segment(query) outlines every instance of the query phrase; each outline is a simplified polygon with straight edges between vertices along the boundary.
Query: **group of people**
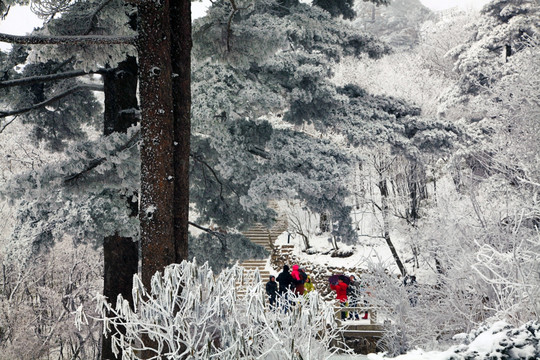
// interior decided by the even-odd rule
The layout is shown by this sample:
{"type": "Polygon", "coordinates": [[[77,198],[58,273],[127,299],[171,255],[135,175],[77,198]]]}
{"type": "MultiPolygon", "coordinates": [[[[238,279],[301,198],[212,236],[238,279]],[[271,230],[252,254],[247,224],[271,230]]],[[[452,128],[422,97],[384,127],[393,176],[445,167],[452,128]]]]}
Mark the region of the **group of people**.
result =
{"type": "MultiPolygon", "coordinates": [[[[278,295],[285,297],[289,290],[295,294],[299,295],[303,295],[313,290],[314,287],[310,277],[306,274],[305,270],[296,265],[292,265],[292,271],[289,272],[290,269],[288,265],[284,265],[282,272],[278,274],[277,279],[274,275],[270,275],[270,279],[266,284],[266,291],[270,306],[275,307],[278,295]]],[[[336,292],[336,298],[343,307],[349,306],[354,307],[360,306],[361,301],[367,306],[367,302],[364,298],[364,289],[356,280],[354,275],[350,275],[346,283],[342,277],[338,277],[337,283],[331,283],[330,288],[336,292]]],[[[342,319],[348,317],[359,320],[361,315],[357,312],[351,312],[350,317],[347,312],[343,311],[341,314],[342,319]]],[[[368,311],[365,311],[362,319],[368,319],[368,311]]]]}
{"type": "MultiPolygon", "coordinates": [[[[271,308],[275,306],[278,295],[286,297],[289,290],[295,294],[300,295],[306,294],[314,289],[311,279],[299,265],[293,265],[291,272],[288,265],[284,265],[282,272],[276,277],[272,274],[269,280],[266,284],[266,290],[271,308]]],[[[368,306],[368,297],[372,295],[364,285],[357,281],[354,275],[333,275],[330,280],[330,289],[336,292],[336,300],[340,303],[341,307],[357,307],[368,306]]],[[[411,307],[417,306],[417,287],[416,276],[412,275],[408,275],[403,279],[403,284],[407,290],[411,307]]],[[[355,320],[368,319],[369,313],[367,309],[361,318],[358,311],[341,311],[341,320],[350,319],[355,320]]]]}
{"type": "Polygon", "coordinates": [[[303,295],[308,292],[313,290],[314,288],[310,278],[302,268],[295,264],[292,267],[291,273],[288,265],[284,265],[281,273],[277,277],[271,275],[269,280],[266,284],[266,292],[269,297],[269,302],[271,306],[275,306],[277,296],[285,294],[290,290],[297,295],[303,295]]]}

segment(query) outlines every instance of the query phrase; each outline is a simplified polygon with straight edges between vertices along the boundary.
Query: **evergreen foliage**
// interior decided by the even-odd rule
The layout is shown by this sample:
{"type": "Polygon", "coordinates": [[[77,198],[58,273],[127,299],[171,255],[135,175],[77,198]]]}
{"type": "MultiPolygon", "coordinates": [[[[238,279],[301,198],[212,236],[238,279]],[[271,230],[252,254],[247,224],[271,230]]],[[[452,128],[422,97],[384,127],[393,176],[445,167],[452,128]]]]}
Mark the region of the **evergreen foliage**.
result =
{"type": "Polygon", "coordinates": [[[341,16],[345,19],[351,20],[357,15],[353,8],[354,0],[344,0],[340,1],[324,0],[314,0],[312,4],[322,8],[330,13],[334,17],[341,16]]]}
{"type": "Polygon", "coordinates": [[[540,31],[539,24],[540,10],[536,1],[528,0],[511,1],[503,0],[496,0],[489,3],[481,10],[482,16],[470,27],[472,35],[467,42],[453,49],[449,53],[455,60],[455,70],[460,76],[458,88],[453,91],[458,100],[463,101],[468,100],[468,96],[474,96],[480,94],[492,86],[503,77],[514,71],[503,65],[513,56],[528,48],[529,39],[537,38],[540,31]]]}
{"type": "Polygon", "coordinates": [[[18,222],[13,234],[13,259],[23,260],[37,252],[24,251],[25,245],[34,250],[43,250],[65,235],[71,235],[75,242],[88,242],[100,244],[104,236],[117,233],[123,236],[137,237],[138,233],[137,219],[130,216],[131,210],[125,200],[125,196],[130,196],[138,186],[139,165],[137,144],[138,138],[138,128],[133,128],[127,134],[115,133],[97,140],[71,144],[67,147],[62,160],[57,160],[42,167],[37,171],[29,171],[12,177],[3,190],[5,196],[15,199],[25,199],[19,205],[18,222]],[[55,196],[50,196],[53,188],[55,196]]]}
{"type": "Polygon", "coordinates": [[[262,247],[255,244],[242,234],[204,233],[197,236],[190,234],[189,249],[190,258],[195,258],[208,263],[211,268],[219,270],[231,267],[239,259],[247,259],[262,258],[269,255],[267,251],[262,247]],[[215,255],[220,253],[220,257],[215,255]]]}
{"type": "MultiPolygon", "coordinates": [[[[68,142],[85,140],[88,135],[87,129],[96,129],[101,123],[100,119],[103,108],[82,81],[75,79],[65,79],[52,82],[36,82],[26,85],[5,88],[1,90],[7,103],[11,109],[18,109],[31,108],[37,104],[43,104],[51,98],[61,96],[58,101],[37,107],[36,109],[19,115],[24,123],[30,124],[31,137],[37,142],[44,141],[52,151],[62,151],[68,142]],[[70,101],[64,101],[61,97],[68,97],[70,101]]],[[[46,75],[75,70],[72,65],[52,60],[41,63],[31,63],[25,64],[28,59],[28,48],[21,46],[15,46],[8,56],[0,65],[1,69],[6,69],[4,73],[4,81],[46,75]],[[17,68],[22,69],[16,72],[17,68]]]]}

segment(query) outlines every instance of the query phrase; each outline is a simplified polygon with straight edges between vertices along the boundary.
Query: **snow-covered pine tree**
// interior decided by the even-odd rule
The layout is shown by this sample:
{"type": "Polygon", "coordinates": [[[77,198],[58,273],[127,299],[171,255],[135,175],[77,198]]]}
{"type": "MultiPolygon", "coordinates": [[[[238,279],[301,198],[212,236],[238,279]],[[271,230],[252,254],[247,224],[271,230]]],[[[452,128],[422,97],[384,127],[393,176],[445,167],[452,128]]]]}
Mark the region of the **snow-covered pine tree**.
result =
{"type": "MultiPolygon", "coordinates": [[[[448,117],[459,118],[466,128],[469,135],[470,146],[456,158],[455,180],[464,191],[471,189],[462,181],[461,170],[472,173],[480,181],[495,176],[501,176],[512,186],[532,186],[531,193],[534,198],[536,192],[534,184],[538,184],[538,171],[537,162],[531,155],[538,152],[537,121],[533,120],[537,117],[539,107],[536,94],[539,73],[527,65],[538,60],[540,8],[536,2],[527,0],[513,1],[498,0],[488,3],[481,11],[481,15],[470,27],[470,37],[465,43],[452,49],[449,53],[455,61],[454,68],[459,78],[457,85],[450,87],[442,97],[442,107],[448,117]],[[474,108],[473,112],[468,111],[465,107],[474,108]]],[[[531,195],[524,198],[531,199],[531,195]]]]}
{"type": "Polygon", "coordinates": [[[532,0],[520,0],[516,1],[504,0],[494,0],[485,5],[480,12],[481,16],[469,27],[470,37],[465,43],[454,48],[447,54],[455,60],[455,71],[460,77],[459,83],[446,95],[445,100],[449,103],[467,101],[472,96],[480,94],[512,71],[503,65],[509,61],[512,56],[528,49],[529,40],[537,37],[540,31],[539,26],[540,10],[537,2],[532,0]]]}
{"type": "Polygon", "coordinates": [[[257,191],[249,191],[242,201],[244,205],[259,206],[266,202],[255,199],[255,194],[264,199],[300,197],[308,198],[308,206],[320,213],[330,210],[342,224],[335,233],[346,241],[355,241],[350,225],[350,208],[343,201],[348,193],[345,183],[334,183],[335,190],[328,192],[321,198],[317,192],[323,191],[337,178],[346,178],[350,168],[337,165],[349,157],[346,144],[332,151],[324,150],[327,140],[321,141],[316,137],[333,130],[330,109],[346,99],[336,91],[336,86],[329,81],[332,74],[332,64],[347,55],[378,57],[388,49],[370,36],[365,36],[319,8],[294,1],[282,2],[256,2],[254,7],[242,8],[240,3],[236,9],[226,1],[213,3],[206,17],[195,21],[194,55],[198,62],[194,75],[194,99],[206,99],[194,105],[193,113],[202,116],[194,126],[194,133],[213,134],[203,140],[216,148],[220,166],[240,156],[254,164],[248,168],[250,174],[230,173],[242,180],[261,172],[261,180],[267,178],[270,184],[257,180],[254,185],[257,191]],[[228,153],[225,146],[231,133],[238,134],[245,143],[238,143],[245,151],[228,153]],[[316,130],[310,136],[298,131],[307,126],[316,130]],[[210,89],[204,84],[209,82],[217,85],[210,89]],[[317,151],[319,158],[308,154],[317,151]]]}

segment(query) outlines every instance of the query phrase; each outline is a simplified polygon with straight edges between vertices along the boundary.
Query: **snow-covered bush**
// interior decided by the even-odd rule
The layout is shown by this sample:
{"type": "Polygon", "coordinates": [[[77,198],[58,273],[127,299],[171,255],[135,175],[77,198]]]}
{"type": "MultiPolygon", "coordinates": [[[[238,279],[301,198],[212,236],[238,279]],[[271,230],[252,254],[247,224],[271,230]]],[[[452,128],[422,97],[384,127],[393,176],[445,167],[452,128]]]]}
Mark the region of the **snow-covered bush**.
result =
{"type": "Polygon", "coordinates": [[[406,303],[401,308],[395,298],[407,296],[396,291],[401,282],[395,280],[392,286],[382,285],[383,275],[374,280],[382,284],[374,289],[376,301],[384,301],[381,305],[395,310],[391,317],[393,321],[392,336],[395,352],[388,352],[394,355],[418,346],[428,350],[439,349],[452,341],[451,337],[456,333],[467,332],[482,325],[489,319],[502,319],[516,326],[539,318],[540,280],[537,275],[540,264],[540,248],[538,242],[538,233],[532,221],[526,222],[535,208],[534,199],[525,187],[508,187],[500,177],[493,176],[481,182],[470,176],[466,193],[458,193],[451,179],[441,179],[438,183],[437,201],[432,209],[418,224],[420,230],[410,240],[410,247],[418,250],[419,267],[411,269],[419,274],[418,299],[415,308],[406,303]],[[383,290],[389,294],[379,294],[383,290]]]}
{"type": "MultiPolygon", "coordinates": [[[[275,359],[323,359],[329,355],[339,334],[334,318],[333,307],[324,302],[316,291],[310,293],[308,297],[289,295],[289,301],[280,301],[275,309],[268,307],[263,283],[257,271],[246,278],[243,269],[237,265],[222,271],[218,276],[214,275],[207,263],[201,266],[195,261],[169,265],[163,272],[153,275],[151,293],[147,292],[138,277],[134,278],[133,296],[135,310],[131,308],[127,301],[119,297],[115,307],[98,295],[98,307],[101,311],[105,333],[112,328],[125,329],[112,335],[113,351],[122,350],[124,359],[139,359],[143,350],[150,351],[156,360],[161,355],[169,359],[242,359],[246,358],[275,359]],[[146,345],[149,339],[153,343],[152,347],[146,345]],[[243,294],[239,294],[239,289],[243,289],[243,294]]],[[[78,320],[79,324],[85,323],[85,314],[80,308],[78,320]]]]}
{"type": "MultiPolygon", "coordinates": [[[[436,351],[426,352],[422,349],[418,348],[404,355],[392,358],[395,360],[454,360],[495,359],[499,360],[504,359],[538,359],[540,356],[540,323],[537,321],[531,321],[526,323],[519,327],[514,327],[503,321],[498,321],[490,325],[486,324],[474,330],[467,334],[462,334],[456,335],[456,339],[463,343],[461,344],[452,346],[444,351],[436,351]]],[[[387,359],[386,354],[370,354],[369,360],[380,360],[387,359]]]]}

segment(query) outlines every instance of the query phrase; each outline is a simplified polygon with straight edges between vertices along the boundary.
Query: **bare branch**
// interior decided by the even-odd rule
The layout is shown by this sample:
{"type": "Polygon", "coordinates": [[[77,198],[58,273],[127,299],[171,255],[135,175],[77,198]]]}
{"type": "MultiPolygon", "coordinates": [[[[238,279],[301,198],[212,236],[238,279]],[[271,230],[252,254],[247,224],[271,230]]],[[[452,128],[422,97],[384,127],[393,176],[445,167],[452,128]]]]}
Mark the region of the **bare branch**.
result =
{"type": "Polygon", "coordinates": [[[17,116],[14,116],[11,120],[6,122],[7,123],[2,124],[2,127],[0,129],[0,134],[12,123],[17,119],[17,116]]]}
{"type": "Polygon", "coordinates": [[[92,44],[96,45],[111,44],[130,44],[135,45],[137,38],[136,36],[118,36],[96,35],[66,36],[51,36],[37,35],[23,36],[0,33],[0,42],[4,42],[12,44],[37,44],[44,45],[48,44],[59,45],[63,44],[80,45],[87,45],[92,44]]]}
{"type": "Polygon", "coordinates": [[[213,168],[211,166],[198,156],[192,153],[189,155],[196,161],[202,164],[209,169],[212,173],[217,182],[220,184],[220,199],[223,199],[223,195],[222,197],[223,191],[223,184],[220,180],[217,174],[213,168]]]}
{"type": "Polygon", "coordinates": [[[4,10],[6,11],[0,14],[0,19],[2,20],[6,19],[5,18],[8,14],[11,7],[10,5],[4,10]]]}
{"type": "Polygon", "coordinates": [[[190,221],[188,221],[188,224],[206,232],[213,236],[217,237],[221,243],[223,248],[227,247],[226,246],[225,241],[225,236],[223,233],[217,232],[209,228],[207,228],[197,224],[190,221]]]}
{"type": "Polygon", "coordinates": [[[0,119],[9,116],[13,116],[21,114],[26,112],[44,107],[61,99],[75,92],[80,90],[84,90],[103,91],[103,86],[99,85],[87,84],[82,84],[69,89],[51,98],[44,101],[25,108],[20,109],[11,111],[0,112],[0,119]]]}
{"type": "Polygon", "coordinates": [[[262,148],[255,146],[254,147],[248,150],[248,152],[252,154],[263,158],[268,160],[271,158],[269,153],[265,150],[262,148]]]}

